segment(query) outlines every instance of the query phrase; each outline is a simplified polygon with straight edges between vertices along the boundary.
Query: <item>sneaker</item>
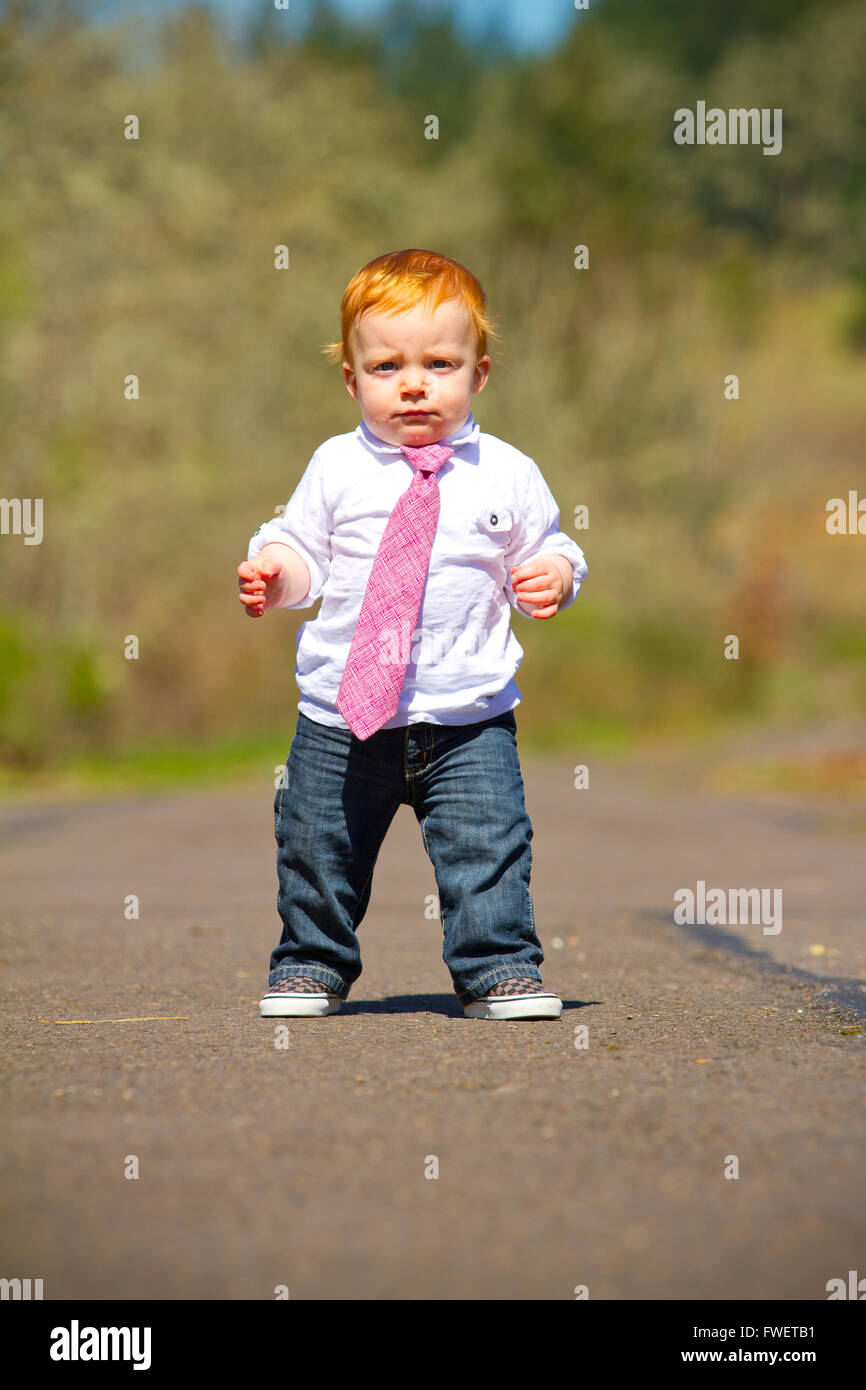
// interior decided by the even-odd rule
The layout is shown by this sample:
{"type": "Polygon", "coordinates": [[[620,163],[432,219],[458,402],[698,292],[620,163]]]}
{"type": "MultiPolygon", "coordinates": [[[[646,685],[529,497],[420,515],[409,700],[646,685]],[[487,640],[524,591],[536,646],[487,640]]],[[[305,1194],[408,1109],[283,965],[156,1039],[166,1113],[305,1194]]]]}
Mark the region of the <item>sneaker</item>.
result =
{"type": "Polygon", "coordinates": [[[260,1015],[264,1017],[318,1017],[337,1012],[342,1004],[342,997],[330,990],[319,981],[310,977],[294,976],[281,980],[268,991],[259,1003],[260,1015]]]}
{"type": "Polygon", "coordinates": [[[555,1019],[561,1016],[563,1005],[558,996],[546,990],[540,980],[529,977],[506,979],[495,984],[481,997],[464,1006],[464,1015],[469,1018],[498,1019],[555,1019]]]}

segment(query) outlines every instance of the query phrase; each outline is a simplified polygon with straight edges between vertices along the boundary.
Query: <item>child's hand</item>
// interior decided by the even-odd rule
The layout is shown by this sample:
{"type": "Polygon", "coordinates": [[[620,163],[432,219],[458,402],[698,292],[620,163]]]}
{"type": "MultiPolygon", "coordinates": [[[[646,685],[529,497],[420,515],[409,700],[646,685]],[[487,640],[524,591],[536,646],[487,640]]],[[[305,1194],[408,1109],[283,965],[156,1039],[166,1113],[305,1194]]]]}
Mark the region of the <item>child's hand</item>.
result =
{"type": "Polygon", "coordinates": [[[553,557],[540,557],[534,560],[512,568],[510,572],[512,587],[517,601],[523,605],[531,607],[530,617],[545,619],[555,615],[566,594],[564,575],[553,557]]]}
{"type": "Polygon", "coordinates": [[[263,552],[238,566],[240,600],[250,617],[262,617],[266,609],[280,606],[284,599],[289,578],[286,566],[280,558],[263,552]]]}

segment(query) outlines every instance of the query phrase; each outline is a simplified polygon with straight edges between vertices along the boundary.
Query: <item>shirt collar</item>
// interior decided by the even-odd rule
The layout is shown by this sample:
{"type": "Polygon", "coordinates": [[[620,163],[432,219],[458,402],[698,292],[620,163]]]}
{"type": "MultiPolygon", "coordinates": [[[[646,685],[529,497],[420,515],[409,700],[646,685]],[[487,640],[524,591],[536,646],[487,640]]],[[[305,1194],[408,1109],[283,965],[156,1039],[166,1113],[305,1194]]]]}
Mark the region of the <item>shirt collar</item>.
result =
{"type": "MultiPolygon", "coordinates": [[[[473,413],[470,409],[468,417],[460,427],[436,442],[450,446],[455,450],[467,444],[476,444],[480,434],[480,427],[476,421],[473,413]]],[[[393,461],[394,456],[403,457],[401,447],[382,440],[371,431],[362,418],[354,433],[359,440],[377,453],[392,456],[383,461],[393,461]]]]}

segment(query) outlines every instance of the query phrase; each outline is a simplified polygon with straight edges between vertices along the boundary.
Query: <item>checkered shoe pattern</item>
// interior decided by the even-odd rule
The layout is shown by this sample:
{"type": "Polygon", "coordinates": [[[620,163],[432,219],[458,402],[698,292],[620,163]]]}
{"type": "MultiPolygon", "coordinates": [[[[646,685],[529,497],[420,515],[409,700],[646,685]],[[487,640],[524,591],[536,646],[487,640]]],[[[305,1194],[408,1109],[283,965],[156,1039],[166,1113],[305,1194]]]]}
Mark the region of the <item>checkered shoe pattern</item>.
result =
{"type": "Polygon", "coordinates": [[[335,992],[322,982],[311,977],[291,976],[280,980],[274,985],[268,988],[268,994],[283,993],[321,994],[335,992]]]}
{"type": "Polygon", "coordinates": [[[544,994],[549,993],[540,981],[532,977],[524,977],[520,978],[511,978],[499,981],[485,992],[484,998],[500,998],[520,996],[531,994],[544,994]]]}

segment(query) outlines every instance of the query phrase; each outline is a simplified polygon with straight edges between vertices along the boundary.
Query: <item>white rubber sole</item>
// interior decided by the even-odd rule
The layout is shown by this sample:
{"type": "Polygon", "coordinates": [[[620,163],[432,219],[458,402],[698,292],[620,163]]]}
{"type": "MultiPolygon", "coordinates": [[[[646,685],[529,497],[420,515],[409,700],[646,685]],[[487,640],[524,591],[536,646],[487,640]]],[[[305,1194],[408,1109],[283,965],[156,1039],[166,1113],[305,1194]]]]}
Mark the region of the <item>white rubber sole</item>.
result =
{"type": "Polygon", "coordinates": [[[540,994],[534,993],[523,996],[515,996],[500,998],[479,999],[464,1007],[464,1015],[468,1018],[507,1020],[512,1019],[557,1019],[562,1015],[563,1001],[553,994],[540,994]]]}
{"type": "Polygon", "coordinates": [[[264,1017],[320,1017],[338,1012],[342,1003],[341,997],[331,992],[324,992],[320,994],[279,992],[265,995],[259,1003],[260,1015],[264,1017]]]}

